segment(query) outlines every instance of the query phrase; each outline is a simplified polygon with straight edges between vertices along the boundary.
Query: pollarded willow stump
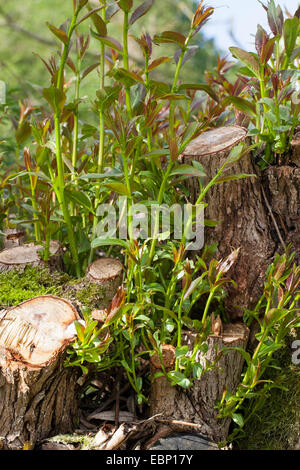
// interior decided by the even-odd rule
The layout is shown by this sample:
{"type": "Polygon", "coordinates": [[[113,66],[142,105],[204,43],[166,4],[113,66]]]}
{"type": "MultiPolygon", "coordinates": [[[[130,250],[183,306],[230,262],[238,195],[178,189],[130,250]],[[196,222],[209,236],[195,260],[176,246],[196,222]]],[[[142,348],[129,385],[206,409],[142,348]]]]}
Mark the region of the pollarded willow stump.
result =
{"type": "MultiPolygon", "coordinates": [[[[230,271],[230,276],[237,284],[237,289],[231,285],[226,288],[228,295],[225,301],[226,310],[232,319],[240,318],[243,314],[243,309],[253,307],[261,296],[266,270],[272,259],[275,249],[275,244],[271,236],[268,216],[264,202],[259,177],[251,177],[244,179],[222,183],[211,188],[207,194],[205,201],[208,205],[205,211],[205,219],[220,221],[216,227],[205,227],[205,244],[218,243],[216,257],[220,259],[229,255],[233,248],[241,248],[239,258],[230,271]]],[[[247,140],[247,130],[238,126],[229,126],[207,131],[189,144],[181,158],[186,163],[190,163],[194,160],[201,163],[206,174],[203,184],[209,182],[216,174],[228,157],[231,150],[239,143],[247,140]]],[[[249,152],[239,161],[226,170],[224,176],[232,174],[257,174],[249,152]]],[[[191,203],[195,203],[199,195],[199,183],[197,178],[191,178],[187,184],[190,194],[191,203]]]]}
{"type": "Polygon", "coordinates": [[[5,449],[22,449],[27,441],[32,445],[38,441],[57,434],[73,432],[78,412],[78,388],[79,368],[64,368],[65,352],[67,347],[75,337],[74,321],[79,320],[79,316],[75,308],[68,301],[52,296],[41,296],[25,302],[6,311],[0,318],[0,445],[5,449]]]}
{"type": "Polygon", "coordinates": [[[48,262],[43,261],[40,253],[43,249],[43,245],[38,245],[31,243],[6,249],[0,252],[0,272],[7,272],[16,269],[22,271],[27,266],[33,266],[42,268],[47,267],[51,270],[56,270],[61,271],[63,266],[62,259],[62,245],[57,241],[51,241],[50,246],[50,258],[48,262]]]}
{"type": "MultiPolygon", "coordinates": [[[[164,376],[153,379],[151,386],[150,407],[151,417],[160,414],[164,417],[174,421],[198,424],[197,432],[217,443],[226,441],[228,434],[231,418],[222,419],[218,418],[218,412],[215,407],[220,400],[225,390],[235,393],[240,382],[244,359],[240,352],[236,350],[231,350],[223,354],[217,364],[217,368],[204,373],[194,384],[191,388],[186,390],[179,387],[171,386],[169,381],[164,376]]],[[[212,335],[207,339],[208,350],[205,356],[199,351],[195,359],[205,368],[207,364],[212,364],[217,358],[219,352],[225,347],[246,349],[249,335],[249,329],[242,323],[224,325],[224,330],[221,336],[212,335]]],[[[166,370],[173,370],[175,362],[175,347],[166,344],[163,348],[163,362],[166,370]]],[[[151,376],[160,371],[161,366],[158,356],[154,355],[151,359],[151,376]]],[[[190,346],[189,356],[192,353],[195,335],[187,332],[184,343],[190,346]]]]}

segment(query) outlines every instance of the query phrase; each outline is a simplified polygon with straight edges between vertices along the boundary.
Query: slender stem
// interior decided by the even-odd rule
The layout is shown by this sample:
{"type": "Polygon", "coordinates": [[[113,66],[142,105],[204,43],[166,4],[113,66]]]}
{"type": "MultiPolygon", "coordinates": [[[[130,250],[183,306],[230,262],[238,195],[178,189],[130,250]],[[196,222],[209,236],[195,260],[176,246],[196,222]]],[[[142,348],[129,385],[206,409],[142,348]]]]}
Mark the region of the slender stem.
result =
{"type": "MultiPolygon", "coordinates": [[[[35,218],[37,217],[38,207],[36,195],[36,190],[32,175],[31,174],[29,175],[30,181],[31,190],[32,198],[32,206],[34,210],[35,214],[35,218]]],[[[40,223],[37,219],[34,223],[35,236],[35,240],[37,241],[41,241],[40,223]]]]}
{"type": "MultiPolygon", "coordinates": [[[[65,223],[66,223],[71,253],[75,267],[77,276],[80,277],[80,269],[79,262],[74,234],[74,229],[72,226],[69,209],[65,199],[64,188],[65,190],[65,181],[64,166],[61,149],[61,140],[60,117],[60,112],[57,110],[54,114],[55,140],[56,146],[57,178],[57,183],[54,187],[57,198],[62,210],[65,223]]],[[[77,13],[74,11],[68,34],[68,40],[64,47],[58,72],[56,88],[63,90],[63,85],[64,71],[70,45],[71,38],[76,26],[77,17],[77,13]]]]}
{"type": "MultiPolygon", "coordinates": [[[[191,30],[186,40],[185,46],[182,49],[177,65],[171,91],[173,94],[176,90],[176,89],[180,71],[185,53],[187,49],[189,42],[192,37],[192,32],[191,30]]],[[[153,238],[152,241],[148,261],[148,266],[152,263],[154,255],[157,242],[157,236],[159,228],[159,211],[157,211],[155,218],[153,238]]],[[[163,179],[161,185],[157,201],[158,201],[158,205],[162,204],[164,194],[170,174],[174,164],[174,162],[170,159],[168,166],[163,179]]],[[[174,101],[170,101],[169,120],[169,133],[170,137],[175,138],[175,105],[174,101]]]]}
{"type": "MultiPolygon", "coordinates": [[[[128,40],[129,24],[128,20],[129,14],[127,11],[124,11],[123,33],[123,57],[124,69],[128,71],[129,69],[129,63],[128,44],[128,40]]],[[[125,91],[126,95],[126,103],[127,109],[129,116],[130,120],[132,117],[132,112],[130,95],[130,91],[129,87],[126,87],[125,91]]]]}
{"type": "MultiPolygon", "coordinates": [[[[73,138],[72,159],[72,166],[74,169],[74,173],[75,173],[76,165],[77,161],[78,141],[78,134],[79,130],[78,121],[78,109],[77,107],[74,113],[74,125],[73,138]]],[[[75,100],[76,102],[79,98],[80,84],[80,73],[78,69],[76,76],[75,89],[75,100]]],[[[76,180],[75,175],[76,174],[72,174],[72,180],[74,181],[76,180]]],[[[79,63],[80,64],[80,60],[79,63]]],[[[80,69],[80,65],[79,66],[80,69]]]]}
{"type": "MultiPolygon", "coordinates": [[[[99,115],[99,144],[97,166],[97,171],[99,174],[103,174],[104,162],[104,154],[105,132],[105,127],[104,112],[102,104],[100,104],[99,115]]],[[[100,202],[101,186],[101,181],[100,179],[96,189],[95,202],[94,206],[95,210],[95,214],[93,219],[92,238],[93,240],[96,236],[96,232],[99,219],[97,215],[97,208],[100,202]]],[[[104,89],[105,85],[105,46],[101,41],[100,46],[100,89],[104,89]]],[[[104,22],[106,18],[106,10],[104,7],[101,11],[101,15],[104,22]]],[[[94,255],[94,249],[90,249],[89,264],[91,263],[94,255]]]]}

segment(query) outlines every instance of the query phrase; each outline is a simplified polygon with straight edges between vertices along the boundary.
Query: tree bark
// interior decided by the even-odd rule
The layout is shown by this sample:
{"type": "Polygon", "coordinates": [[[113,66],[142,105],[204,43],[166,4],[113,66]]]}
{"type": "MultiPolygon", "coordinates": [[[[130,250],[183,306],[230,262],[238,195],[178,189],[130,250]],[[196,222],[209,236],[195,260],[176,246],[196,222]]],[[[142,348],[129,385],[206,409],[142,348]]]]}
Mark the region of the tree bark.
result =
{"type": "MultiPolygon", "coordinates": [[[[200,379],[190,389],[186,390],[179,387],[172,387],[167,379],[163,376],[152,380],[150,400],[150,408],[151,416],[162,414],[164,418],[185,422],[198,424],[198,433],[217,443],[226,440],[231,420],[230,418],[224,419],[219,419],[215,407],[226,389],[234,394],[240,381],[244,360],[241,354],[235,349],[221,356],[216,368],[204,373],[200,379]]],[[[233,347],[246,348],[249,334],[248,328],[242,323],[224,325],[224,330],[221,336],[212,335],[207,339],[208,350],[204,357],[199,351],[196,357],[196,361],[201,363],[204,369],[207,363],[213,363],[221,349],[225,347],[233,347]]],[[[173,369],[175,360],[175,354],[173,350],[173,360],[171,346],[166,346],[163,350],[163,363],[167,370],[173,369]]],[[[151,377],[160,370],[160,364],[157,356],[152,356],[151,361],[151,377]]],[[[192,352],[195,336],[191,333],[186,333],[185,344],[189,345],[192,352]]]]}
{"type": "MultiPolygon", "coordinates": [[[[261,296],[266,270],[272,259],[276,246],[270,232],[269,220],[262,193],[260,176],[218,184],[209,190],[205,202],[209,205],[205,210],[205,219],[220,221],[216,227],[205,227],[205,240],[207,244],[218,243],[216,256],[221,259],[229,255],[233,248],[241,248],[239,258],[230,271],[230,276],[237,284],[237,289],[232,286],[226,287],[228,293],[225,303],[226,311],[232,320],[242,317],[244,308],[252,308],[261,296]]],[[[247,141],[247,131],[239,126],[230,126],[205,132],[192,142],[186,149],[183,156],[184,162],[190,163],[193,159],[201,163],[207,176],[205,180],[206,183],[214,177],[227,158],[232,148],[242,141],[247,141]]],[[[257,174],[250,152],[239,161],[229,168],[224,175],[235,174],[257,174]]],[[[199,183],[195,177],[187,182],[191,202],[195,203],[199,194],[199,183]]]]}
{"type": "Polygon", "coordinates": [[[278,250],[283,250],[279,238],[279,232],[284,245],[291,244],[296,252],[295,262],[300,263],[300,168],[295,166],[269,166],[263,173],[263,184],[267,200],[272,211],[273,218],[270,217],[271,234],[278,250]]]}
{"type": "Polygon", "coordinates": [[[64,289],[64,293],[80,310],[84,305],[92,308],[92,316],[99,321],[103,321],[104,310],[108,307],[122,282],[123,274],[123,265],[118,259],[110,258],[100,258],[91,264],[87,270],[85,277],[73,283],[68,284],[64,289]]]}
{"type": "Polygon", "coordinates": [[[0,320],[0,444],[3,449],[22,449],[27,442],[33,447],[36,442],[56,434],[73,432],[78,409],[77,403],[79,368],[64,368],[65,350],[75,337],[74,321],[80,318],[72,304],[65,300],[52,296],[42,296],[25,302],[2,313],[0,320]]]}
{"type": "Polygon", "coordinates": [[[61,271],[63,267],[62,256],[62,245],[57,241],[52,241],[50,244],[50,258],[48,262],[46,262],[41,259],[40,252],[43,248],[43,246],[30,243],[6,249],[0,252],[0,272],[7,272],[16,269],[22,271],[26,266],[47,267],[53,271],[57,270],[61,271]]]}

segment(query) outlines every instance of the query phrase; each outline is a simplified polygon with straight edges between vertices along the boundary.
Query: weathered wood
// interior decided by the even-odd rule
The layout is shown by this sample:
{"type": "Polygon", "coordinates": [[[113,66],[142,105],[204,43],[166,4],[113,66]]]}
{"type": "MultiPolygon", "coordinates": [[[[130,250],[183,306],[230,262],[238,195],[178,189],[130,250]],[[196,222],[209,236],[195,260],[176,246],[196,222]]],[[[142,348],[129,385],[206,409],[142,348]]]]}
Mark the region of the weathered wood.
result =
{"type": "Polygon", "coordinates": [[[43,261],[40,255],[41,249],[42,251],[44,246],[31,243],[6,249],[0,252],[0,272],[5,272],[16,269],[22,271],[26,266],[47,267],[52,270],[62,270],[62,245],[57,241],[51,241],[50,246],[50,258],[48,262],[43,261]]]}
{"type": "Polygon", "coordinates": [[[75,337],[74,321],[80,318],[72,304],[65,300],[52,296],[41,296],[25,302],[6,311],[0,320],[0,441],[3,449],[22,449],[25,443],[32,445],[41,440],[56,434],[73,432],[76,418],[77,418],[77,401],[79,368],[64,368],[65,350],[75,337]]]}
{"type": "MultiPolygon", "coordinates": [[[[230,285],[226,288],[228,293],[225,303],[226,310],[232,319],[240,318],[243,314],[243,309],[253,307],[261,296],[266,270],[272,259],[275,249],[275,243],[271,236],[268,216],[262,194],[260,176],[224,183],[214,186],[207,194],[205,202],[209,205],[205,210],[205,219],[220,221],[216,227],[205,227],[205,244],[218,243],[216,257],[220,259],[229,255],[233,248],[241,248],[238,260],[231,269],[230,276],[237,284],[237,289],[230,285]]],[[[230,126],[203,133],[188,146],[182,157],[185,163],[190,163],[194,159],[203,165],[206,175],[204,183],[212,179],[226,160],[232,148],[240,142],[247,140],[247,133],[244,129],[237,126],[230,126]]],[[[231,174],[257,174],[250,152],[237,163],[225,171],[224,176],[231,174]]],[[[199,184],[196,178],[191,178],[187,184],[190,194],[191,203],[195,203],[199,194],[199,184]]]]}
{"type": "Polygon", "coordinates": [[[118,288],[122,284],[123,270],[123,266],[121,262],[117,259],[111,258],[100,258],[94,262],[90,265],[87,271],[87,277],[90,282],[100,285],[106,292],[108,297],[112,298],[115,294],[118,288]]]}
{"type": "Polygon", "coordinates": [[[82,278],[75,282],[70,283],[64,287],[64,295],[69,299],[80,309],[84,306],[91,308],[93,317],[101,322],[106,317],[107,313],[105,310],[110,304],[118,289],[122,282],[123,272],[123,265],[118,259],[110,258],[100,258],[91,264],[87,270],[86,275],[82,278]]]}
{"type": "MultiPolygon", "coordinates": [[[[163,376],[152,380],[150,402],[151,416],[162,414],[164,418],[195,423],[199,425],[198,432],[217,443],[226,440],[231,419],[218,419],[218,412],[215,408],[216,404],[221,399],[225,388],[234,394],[240,381],[244,360],[241,354],[234,349],[221,356],[216,368],[204,373],[201,378],[187,391],[179,387],[172,387],[167,379],[163,376]]],[[[207,339],[208,350],[205,356],[199,351],[195,359],[205,368],[207,361],[211,364],[215,361],[220,350],[225,347],[233,347],[246,348],[249,334],[248,328],[242,323],[224,325],[224,330],[222,336],[212,335],[207,339]]],[[[163,347],[163,363],[167,371],[173,369],[175,361],[175,349],[168,345],[163,347]]],[[[158,357],[154,355],[151,359],[151,373],[152,377],[160,368],[158,357]]],[[[191,333],[186,333],[185,341],[190,347],[190,354],[192,353],[195,335],[191,333]]]]}
{"type": "Polygon", "coordinates": [[[18,246],[20,246],[24,244],[26,239],[26,234],[25,230],[17,228],[4,228],[3,233],[2,244],[4,249],[12,248],[18,246]]]}
{"type": "Polygon", "coordinates": [[[286,166],[269,166],[263,173],[263,183],[265,190],[275,221],[270,219],[271,234],[274,240],[277,245],[277,249],[280,249],[278,237],[278,230],[279,230],[283,241],[287,246],[290,242],[296,252],[295,262],[300,263],[300,167],[286,166]]]}
{"type": "Polygon", "coordinates": [[[291,143],[292,151],[291,159],[292,163],[293,163],[299,167],[300,167],[300,127],[298,127],[294,135],[293,139],[291,143]]]}

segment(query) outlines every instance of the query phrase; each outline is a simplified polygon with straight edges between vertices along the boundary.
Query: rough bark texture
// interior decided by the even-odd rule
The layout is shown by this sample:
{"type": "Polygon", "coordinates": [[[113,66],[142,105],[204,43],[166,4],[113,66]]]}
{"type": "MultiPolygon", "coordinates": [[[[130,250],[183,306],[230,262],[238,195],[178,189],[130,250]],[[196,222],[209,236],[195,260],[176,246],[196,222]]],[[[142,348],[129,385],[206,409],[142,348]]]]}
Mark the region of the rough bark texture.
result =
{"type": "MultiPolygon", "coordinates": [[[[192,388],[187,390],[177,387],[172,387],[165,377],[158,377],[152,382],[150,402],[151,415],[161,414],[165,417],[175,420],[195,423],[200,425],[199,432],[204,436],[216,442],[224,441],[228,434],[230,419],[218,419],[218,413],[215,407],[217,403],[221,398],[225,388],[234,393],[239,383],[244,361],[242,355],[236,351],[231,351],[222,356],[218,363],[218,368],[204,373],[200,380],[195,382],[192,388]]],[[[225,347],[238,347],[246,349],[249,332],[246,326],[240,323],[224,325],[224,333],[220,336],[212,335],[207,339],[208,351],[204,357],[200,352],[195,359],[205,367],[206,361],[212,362],[216,360],[218,350],[225,347]]],[[[170,360],[171,352],[168,350],[163,356],[163,361],[167,369],[174,366],[170,360]]],[[[157,359],[154,355],[151,362],[151,371],[152,377],[158,370],[157,359]]],[[[192,351],[194,338],[193,334],[187,334],[185,343],[189,345],[192,351]]]]}
{"type": "Polygon", "coordinates": [[[292,148],[292,152],[291,159],[292,163],[293,163],[299,167],[300,167],[300,127],[298,127],[295,132],[294,138],[293,139],[291,143],[292,148]]]}
{"type": "MultiPolygon", "coordinates": [[[[275,244],[271,236],[269,222],[262,194],[260,177],[253,177],[220,184],[210,189],[205,200],[209,206],[205,209],[205,218],[220,222],[215,228],[205,227],[205,244],[218,243],[217,258],[224,258],[229,255],[233,248],[241,248],[239,258],[230,272],[230,277],[237,282],[237,289],[231,286],[227,288],[229,294],[225,302],[227,312],[233,320],[243,315],[243,308],[252,308],[260,297],[266,270],[274,254],[275,244]]],[[[206,132],[192,142],[187,148],[183,156],[185,163],[189,163],[193,160],[200,162],[203,166],[207,176],[207,182],[214,176],[228,157],[230,150],[239,142],[245,140],[247,135],[245,130],[235,125],[206,132]]],[[[247,174],[257,174],[249,153],[226,171],[225,175],[246,173],[247,174]]],[[[196,177],[188,181],[191,202],[195,202],[199,193],[199,184],[196,177]]]]}
{"type": "Polygon", "coordinates": [[[0,445],[5,449],[23,449],[25,442],[33,446],[37,441],[56,434],[73,432],[77,415],[78,386],[77,382],[79,375],[78,369],[64,367],[65,349],[74,338],[74,332],[73,321],[79,319],[76,309],[67,301],[51,296],[42,296],[23,303],[3,313],[0,320],[0,445]]]}
{"type": "Polygon", "coordinates": [[[270,166],[263,172],[263,183],[267,199],[272,210],[275,221],[270,220],[271,232],[273,239],[277,245],[277,249],[282,250],[278,238],[278,231],[280,232],[283,242],[287,245],[292,242],[293,248],[296,252],[296,262],[300,264],[300,168],[295,166],[270,166]]]}
{"type": "Polygon", "coordinates": [[[84,278],[83,278],[76,282],[72,283],[65,287],[65,295],[75,304],[80,308],[84,305],[95,311],[95,319],[100,320],[100,318],[96,318],[102,310],[108,307],[122,282],[123,272],[123,265],[119,260],[112,258],[101,258],[90,265],[84,278]]]}
{"type": "Polygon", "coordinates": [[[112,298],[115,294],[118,288],[122,284],[123,271],[123,267],[122,263],[118,260],[113,258],[100,258],[90,265],[87,271],[87,277],[90,282],[97,284],[103,288],[106,292],[108,297],[112,298]]]}
{"type": "Polygon", "coordinates": [[[50,252],[51,256],[48,262],[43,261],[40,256],[40,251],[43,250],[43,246],[30,243],[6,249],[0,252],[0,272],[5,272],[16,269],[22,271],[26,266],[47,267],[51,270],[57,270],[61,271],[63,267],[62,258],[62,245],[56,241],[52,241],[50,244],[50,252]]]}

